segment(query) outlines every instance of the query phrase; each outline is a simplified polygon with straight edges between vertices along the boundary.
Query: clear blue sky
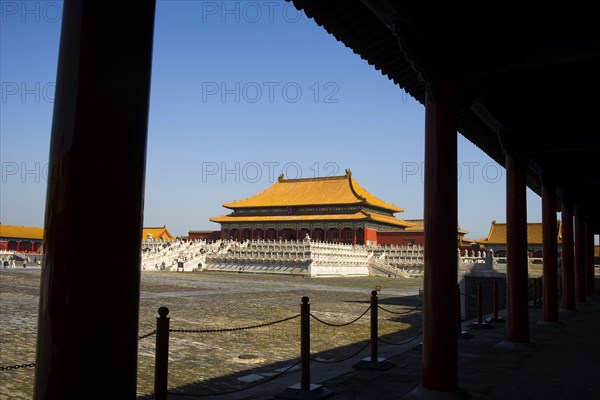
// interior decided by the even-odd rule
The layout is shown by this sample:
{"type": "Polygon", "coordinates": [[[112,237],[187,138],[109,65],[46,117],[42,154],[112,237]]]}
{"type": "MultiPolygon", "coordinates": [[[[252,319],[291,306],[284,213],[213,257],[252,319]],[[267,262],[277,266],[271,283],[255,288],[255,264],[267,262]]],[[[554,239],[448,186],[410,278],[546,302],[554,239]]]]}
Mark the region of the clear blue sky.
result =
{"type": "MultiPolygon", "coordinates": [[[[406,210],[398,218],[423,218],[423,184],[422,180],[424,113],[423,107],[311,20],[284,1],[157,1],[150,110],[144,226],[167,226],[174,235],[185,235],[189,229],[219,229],[207,219],[228,212],[220,204],[244,198],[268,188],[282,171],[290,178],[343,174],[348,167],[361,185],[375,195],[406,210]]],[[[43,226],[47,171],[62,2],[42,1],[15,2],[2,0],[0,42],[1,111],[0,116],[0,159],[2,167],[0,186],[0,222],[4,224],[43,226]]],[[[487,236],[491,220],[505,221],[505,171],[459,134],[459,224],[475,239],[487,236]]],[[[541,221],[539,197],[528,190],[528,221],[541,221]]]]}

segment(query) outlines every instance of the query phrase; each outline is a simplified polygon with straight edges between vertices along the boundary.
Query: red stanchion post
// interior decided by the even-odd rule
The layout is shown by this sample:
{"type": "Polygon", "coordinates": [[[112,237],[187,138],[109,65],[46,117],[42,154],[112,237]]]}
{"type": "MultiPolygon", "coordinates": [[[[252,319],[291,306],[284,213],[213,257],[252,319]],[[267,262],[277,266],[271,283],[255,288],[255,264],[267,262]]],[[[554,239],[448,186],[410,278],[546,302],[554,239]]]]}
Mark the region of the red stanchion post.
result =
{"type": "Polygon", "coordinates": [[[300,347],[301,358],[300,383],[290,386],[282,393],[276,396],[278,398],[299,400],[304,399],[319,400],[329,396],[334,393],[321,385],[315,384],[311,385],[310,380],[310,311],[309,298],[305,296],[302,299],[300,318],[301,322],[300,331],[300,347]]]}
{"type": "Polygon", "coordinates": [[[394,363],[384,359],[380,360],[378,352],[378,344],[379,340],[378,335],[378,296],[377,298],[378,290],[371,291],[370,314],[370,357],[365,358],[353,366],[353,368],[365,369],[386,370],[393,367],[394,363]]]}
{"type": "Polygon", "coordinates": [[[156,340],[155,371],[154,390],[155,400],[167,400],[168,369],[169,336],[169,326],[170,322],[168,317],[169,309],[163,306],[158,309],[159,318],[157,316],[156,340]]]}
{"type": "Polygon", "coordinates": [[[377,291],[371,291],[371,315],[370,313],[371,321],[370,320],[371,328],[370,333],[371,349],[371,363],[378,363],[378,304],[377,291]]]}
{"type": "Polygon", "coordinates": [[[301,380],[301,390],[310,391],[310,306],[308,297],[304,296],[301,300],[302,301],[301,308],[301,380]]]}

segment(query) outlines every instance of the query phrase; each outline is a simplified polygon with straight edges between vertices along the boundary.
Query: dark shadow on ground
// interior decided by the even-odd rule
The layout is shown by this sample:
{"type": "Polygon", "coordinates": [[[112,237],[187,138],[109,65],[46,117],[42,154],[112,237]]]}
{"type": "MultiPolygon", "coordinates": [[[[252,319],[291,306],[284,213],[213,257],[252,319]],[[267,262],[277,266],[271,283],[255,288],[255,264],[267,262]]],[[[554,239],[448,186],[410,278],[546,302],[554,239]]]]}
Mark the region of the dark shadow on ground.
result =
{"type": "MultiPolygon", "coordinates": [[[[226,394],[238,393],[240,399],[250,399],[248,390],[267,383],[283,376],[297,376],[296,383],[300,383],[300,360],[298,347],[298,357],[291,357],[286,360],[252,368],[246,368],[234,373],[177,387],[168,387],[168,400],[175,400],[197,398],[211,398],[216,399],[226,394]],[[252,374],[261,375],[266,377],[256,382],[244,383],[238,379],[252,374]]],[[[390,346],[414,346],[414,350],[419,350],[422,320],[422,312],[420,308],[421,300],[419,296],[385,298],[380,302],[388,306],[390,310],[401,314],[390,313],[380,309],[379,321],[386,319],[397,322],[402,322],[408,325],[407,329],[384,335],[380,335],[378,343],[390,346]],[[405,306],[395,309],[391,306],[405,306]]],[[[370,341],[366,339],[347,345],[316,353],[311,353],[311,369],[318,363],[326,363],[333,365],[346,361],[359,355],[367,358],[370,353],[370,341]]],[[[154,399],[154,394],[137,396],[137,400],[147,400],[154,399]]],[[[363,318],[369,318],[368,312],[363,318]]],[[[310,324],[316,324],[313,319],[310,324]]]]}

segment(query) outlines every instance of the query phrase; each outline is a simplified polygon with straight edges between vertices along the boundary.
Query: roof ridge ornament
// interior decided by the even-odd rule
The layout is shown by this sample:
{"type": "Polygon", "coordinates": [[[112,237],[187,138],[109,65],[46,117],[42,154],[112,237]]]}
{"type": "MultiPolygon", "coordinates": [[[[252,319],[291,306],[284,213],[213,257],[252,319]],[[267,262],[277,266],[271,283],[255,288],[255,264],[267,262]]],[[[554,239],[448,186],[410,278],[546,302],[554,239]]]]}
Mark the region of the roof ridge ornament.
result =
{"type": "Polygon", "coordinates": [[[278,178],[278,182],[283,182],[284,180],[284,173],[281,173],[278,178]]]}
{"type": "Polygon", "coordinates": [[[350,189],[355,196],[363,203],[367,204],[367,197],[363,196],[357,192],[358,191],[354,188],[352,174],[350,169],[349,168],[345,170],[345,177],[347,177],[350,188],[350,189]]]}

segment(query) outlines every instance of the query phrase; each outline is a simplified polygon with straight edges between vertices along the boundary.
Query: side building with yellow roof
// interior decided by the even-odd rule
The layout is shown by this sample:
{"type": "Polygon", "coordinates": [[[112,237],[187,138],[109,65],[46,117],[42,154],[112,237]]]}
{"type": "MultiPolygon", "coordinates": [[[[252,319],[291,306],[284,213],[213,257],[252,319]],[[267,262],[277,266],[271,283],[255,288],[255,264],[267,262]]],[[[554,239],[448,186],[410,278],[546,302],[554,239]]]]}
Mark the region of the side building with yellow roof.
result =
{"type": "MultiPolygon", "coordinates": [[[[13,251],[27,253],[41,253],[44,234],[44,228],[39,227],[21,226],[8,225],[0,224],[0,251],[13,251]]],[[[148,239],[169,241],[176,239],[170,234],[165,225],[161,227],[143,227],[142,241],[148,239]]]]}
{"type": "Polygon", "coordinates": [[[41,251],[44,233],[44,229],[39,227],[6,225],[0,223],[0,250],[7,251],[13,251],[25,253],[37,253],[41,251]]]}
{"type": "Polygon", "coordinates": [[[165,225],[161,227],[143,227],[142,240],[156,240],[171,241],[175,239],[167,229],[165,225]]]}
{"type": "Polygon", "coordinates": [[[294,179],[286,179],[281,174],[278,181],[262,192],[243,200],[222,204],[226,208],[232,210],[231,214],[210,218],[211,221],[221,224],[221,238],[243,241],[260,239],[273,240],[304,240],[307,236],[314,240],[354,244],[377,243],[377,231],[402,231],[414,224],[397,218],[394,214],[404,210],[373,195],[357,183],[348,168],[344,176],[294,179]]]}
{"type": "MultiPolygon", "coordinates": [[[[394,231],[378,231],[378,241],[383,244],[406,245],[417,245],[424,246],[425,238],[424,219],[408,219],[405,221],[413,225],[400,232],[394,231]]],[[[471,241],[464,236],[469,232],[464,230],[459,226],[457,226],[457,247],[469,246],[471,241]]]]}
{"type": "MultiPolygon", "coordinates": [[[[490,230],[487,237],[475,241],[489,250],[493,250],[497,256],[503,256],[506,254],[507,236],[507,227],[506,223],[499,223],[494,220],[491,224],[490,230]]],[[[530,256],[541,257],[542,247],[543,247],[542,232],[542,223],[535,222],[533,223],[527,223],[527,245],[530,256]]],[[[558,251],[560,252],[562,241],[562,229],[561,222],[557,220],[557,235],[558,251]]]]}

